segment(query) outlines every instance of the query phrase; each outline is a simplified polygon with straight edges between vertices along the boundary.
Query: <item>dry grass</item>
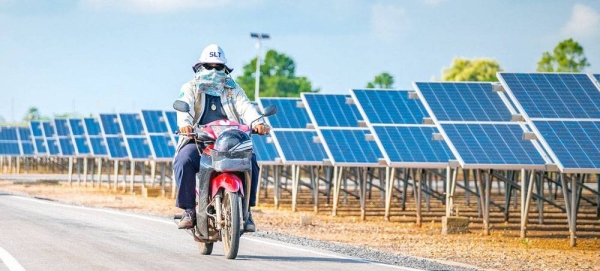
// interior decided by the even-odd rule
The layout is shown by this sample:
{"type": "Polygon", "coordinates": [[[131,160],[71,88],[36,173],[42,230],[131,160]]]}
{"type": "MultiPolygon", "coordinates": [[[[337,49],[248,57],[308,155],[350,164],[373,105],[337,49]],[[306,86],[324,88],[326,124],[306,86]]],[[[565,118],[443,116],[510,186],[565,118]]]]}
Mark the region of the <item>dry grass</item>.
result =
{"type": "MultiPolygon", "coordinates": [[[[432,221],[420,227],[407,223],[388,222],[380,218],[369,217],[367,221],[360,221],[355,217],[333,217],[328,214],[315,214],[303,212],[293,213],[285,208],[278,210],[264,206],[253,209],[253,214],[259,230],[290,234],[320,240],[338,242],[367,247],[382,251],[446,261],[458,262],[487,269],[510,270],[600,270],[600,241],[596,239],[577,239],[577,247],[571,248],[567,239],[539,238],[523,239],[507,236],[505,231],[492,231],[491,236],[484,236],[476,231],[467,234],[451,235],[441,235],[441,225],[432,221]]],[[[181,212],[174,205],[173,200],[164,198],[145,198],[138,196],[119,193],[113,193],[95,188],[73,187],[62,185],[16,185],[11,182],[0,181],[0,191],[6,191],[53,199],[64,202],[89,206],[112,208],[144,213],[168,216],[181,212]]]]}

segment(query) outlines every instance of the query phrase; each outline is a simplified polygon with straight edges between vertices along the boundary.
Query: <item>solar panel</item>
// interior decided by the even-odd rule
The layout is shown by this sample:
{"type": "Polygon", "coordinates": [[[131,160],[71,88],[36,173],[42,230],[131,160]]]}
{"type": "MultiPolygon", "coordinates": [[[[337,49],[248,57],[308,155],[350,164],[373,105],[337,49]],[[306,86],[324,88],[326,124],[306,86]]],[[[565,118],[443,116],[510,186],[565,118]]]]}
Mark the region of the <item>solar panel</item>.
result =
{"type": "Polygon", "coordinates": [[[515,99],[518,104],[530,118],[600,118],[600,92],[587,74],[575,73],[499,73],[499,79],[507,89],[507,93],[515,99]]]}
{"type": "Polygon", "coordinates": [[[148,133],[148,137],[150,141],[150,146],[153,154],[153,158],[158,159],[172,159],[175,153],[175,147],[176,143],[174,138],[168,127],[167,120],[163,111],[157,110],[142,110],[142,121],[148,133]]]}
{"type": "Polygon", "coordinates": [[[358,123],[362,118],[356,106],[352,104],[348,104],[347,101],[350,97],[349,95],[332,94],[302,93],[302,99],[307,107],[311,111],[314,118],[314,124],[323,127],[358,127],[358,123]]]}
{"type": "Polygon", "coordinates": [[[383,158],[383,157],[375,141],[367,141],[366,136],[371,132],[366,129],[328,129],[322,128],[320,131],[325,141],[326,146],[330,153],[332,161],[334,165],[341,165],[341,164],[350,166],[354,165],[359,166],[368,165],[377,165],[379,158],[383,158]]]}
{"type": "Polygon", "coordinates": [[[438,129],[434,126],[373,126],[376,135],[381,142],[387,155],[389,156],[390,166],[399,166],[405,163],[416,163],[420,164],[424,167],[423,163],[435,163],[440,164],[436,167],[447,165],[449,160],[453,160],[454,156],[444,140],[434,140],[432,136],[434,133],[438,133],[438,129]]]}
{"type": "Polygon", "coordinates": [[[179,128],[177,124],[177,113],[174,111],[165,111],[165,114],[167,118],[167,121],[169,125],[169,131],[173,132],[172,133],[178,130],[179,128]]]}
{"type": "Polygon", "coordinates": [[[122,133],[121,128],[119,124],[119,120],[117,114],[100,114],[100,120],[102,127],[103,132],[105,136],[114,135],[121,135],[122,133]]]}
{"type": "Polygon", "coordinates": [[[60,146],[61,154],[64,156],[72,156],[75,154],[75,150],[69,126],[67,119],[54,119],[54,125],[52,125],[56,130],[56,135],[60,146]]]}
{"type": "Polygon", "coordinates": [[[0,155],[13,156],[17,156],[21,155],[21,152],[19,144],[17,128],[13,127],[0,126],[0,155]]]}
{"type": "Polygon", "coordinates": [[[106,140],[106,145],[108,150],[108,154],[111,159],[121,159],[128,158],[129,156],[126,143],[122,135],[123,135],[117,114],[100,114],[100,120],[101,128],[106,140]]]}
{"type": "Polygon", "coordinates": [[[142,160],[148,159],[153,157],[152,152],[151,152],[149,143],[146,137],[126,137],[127,146],[129,150],[130,156],[128,156],[132,159],[144,159],[142,160]]]}
{"type": "Polygon", "coordinates": [[[41,123],[43,135],[49,155],[52,156],[59,156],[61,155],[60,144],[59,144],[55,128],[53,122],[46,121],[42,121],[41,123]]]}
{"type": "Polygon", "coordinates": [[[142,110],[142,114],[143,120],[147,129],[148,133],[161,133],[166,134],[170,133],[165,116],[164,117],[163,111],[157,110],[142,110]]]}
{"type": "Polygon", "coordinates": [[[275,145],[273,142],[271,135],[262,136],[258,136],[254,135],[252,137],[253,146],[253,150],[256,155],[257,162],[260,164],[279,164],[276,159],[280,158],[275,145]]]}
{"type": "Polygon", "coordinates": [[[427,104],[438,121],[510,121],[511,113],[507,106],[498,93],[494,92],[491,83],[450,82],[415,82],[414,87],[427,104]]]}
{"type": "Polygon", "coordinates": [[[593,75],[600,84],[600,74],[593,74],[593,75]]]}
{"type": "MultiPolygon", "coordinates": [[[[532,141],[523,139],[523,129],[520,125],[516,124],[440,124],[448,137],[460,155],[465,164],[472,165],[479,167],[483,165],[490,165],[490,168],[499,168],[503,165],[518,168],[534,168],[546,165],[545,161],[534,145],[532,141]]],[[[464,168],[470,168],[473,166],[467,166],[464,168]]]]}
{"type": "Polygon", "coordinates": [[[48,155],[48,154],[47,144],[43,133],[43,127],[40,121],[32,120],[29,124],[33,136],[36,149],[38,155],[48,155]]]}
{"type": "Polygon", "coordinates": [[[322,143],[315,143],[313,138],[317,137],[317,132],[313,130],[301,129],[303,130],[278,130],[273,133],[276,140],[281,149],[282,159],[285,163],[312,165],[319,165],[323,164],[323,161],[328,158],[322,143]]]}
{"type": "Polygon", "coordinates": [[[88,135],[91,148],[91,153],[95,156],[108,156],[107,145],[98,120],[95,118],[84,118],[83,121],[87,136],[88,135]]]}
{"type": "Polygon", "coordinates": [[[122,125],[123,130],[126,136],[135,135],[146,135],[145,130],[139,113],[120,113],[119,115],[119,119],[122,125]]]}
{"type": "Polygon", "coordinates": [[[91,155],[92,153],[90,148],[89,143],[88,137],[85,130],[84,123],[83,119],[76,118],[68,119],[70,130],[72,131],[73,141],[74,141],[75,153],[79,156],[91,155]]]}
{"type": "Polygon", "coordinates": [[[553,155],[562,172],[569,173],[600,173],[600,121],[570,121],[550,120],[546,121],[541,120],[533,122],[545,141],[551,151],[551,155],[553,155]]]}
{"type": "Polygon", "coordinates": [[[22,155],[27,156],[34,156],[36,153],[35,145],[32,134],[31,129],[28,127],[17,127],[19,139],[19,141],[21,145],[22,155]]]}
{"type": "Polygon", "coordinates": [[[366,118],[372,124],[423,124],[423,117],[428,117],[426,110],[418,98],[415,99],[409,98],[409,91],[405,90],[367,90],[353,89],[351,91],[365,114],[366,118]]]}
{"type": "Polygon", "coordinates": [[[273,127],[282,128],[306,128],[311,121],[306,111],[303,107],[299,107],[302,101],[298,98],[260,98],[260,103],[265,107],[272,105],[277,106],[277,114],[274,115],[267,118],[268,123],[273,127]]]}

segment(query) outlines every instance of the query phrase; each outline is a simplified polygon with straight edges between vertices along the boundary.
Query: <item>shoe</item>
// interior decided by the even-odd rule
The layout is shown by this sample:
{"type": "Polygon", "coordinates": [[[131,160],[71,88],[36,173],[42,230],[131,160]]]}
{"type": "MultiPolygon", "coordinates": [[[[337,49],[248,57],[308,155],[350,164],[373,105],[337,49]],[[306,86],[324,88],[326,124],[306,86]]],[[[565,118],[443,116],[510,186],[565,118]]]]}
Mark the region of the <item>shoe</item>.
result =
{"type": "Polygon", "coordinates": [[[183,214],[181,219],[178,224],[178,228],[181,229],[190,229],[194,227],[196,216],[195,210],[193,209],[186,209],[183,214]]]}
{"type": "Polygon", "coordinates": [[[248,219],[246,221],[244,229],[245,232],[255,232],[256,228],[255,229],[255,224],[252,218],[252,215],[249,209],[248,214],[248,219]]]}

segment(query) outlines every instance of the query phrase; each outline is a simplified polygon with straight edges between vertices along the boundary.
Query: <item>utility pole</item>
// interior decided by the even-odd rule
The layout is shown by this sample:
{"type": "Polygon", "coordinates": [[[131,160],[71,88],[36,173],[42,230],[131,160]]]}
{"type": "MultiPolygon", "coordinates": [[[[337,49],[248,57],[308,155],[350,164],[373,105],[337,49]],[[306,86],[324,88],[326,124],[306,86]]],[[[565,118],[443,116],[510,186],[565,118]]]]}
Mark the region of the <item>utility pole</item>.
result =
{"type": "Polygon", "coordinates": [[[251,37],[257,39],[256,48],[257,46],[257,57],[256,70],[255,91],[255,95],[254,100],[258,102],[259,94],[259,88],[260,68],[261,63],[260,59],[261,51],[262,42],[261,44],[262,39],[268,39],[270,38],[269,34],[261,33],[250,33],[251,37]]]}

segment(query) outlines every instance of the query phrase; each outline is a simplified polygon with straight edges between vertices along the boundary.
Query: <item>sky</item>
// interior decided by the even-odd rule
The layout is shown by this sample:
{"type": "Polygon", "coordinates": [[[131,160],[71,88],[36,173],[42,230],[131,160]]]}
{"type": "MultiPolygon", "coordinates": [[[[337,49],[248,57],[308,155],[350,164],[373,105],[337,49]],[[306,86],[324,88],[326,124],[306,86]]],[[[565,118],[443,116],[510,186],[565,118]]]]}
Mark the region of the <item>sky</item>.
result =
{"type": "Polygon", "coordinates": [[[502,69],[509,72],[534,72],[543,52],[552,50],[562,40],[572,38],[581,44],[591,65],[584,71],[600,73],[600,1],[538,0],[525,1],[435,0],[394,1],[376,0],[298,0],[292,1],[258,0],[0,0],[0,119],[10,122],[22,120],[29,107],[37,107],[44,116],[74,112],[87,116],[117,112],[138,112],[142,109],[170,110],[172,103],[178,96],[181,85],[194,77],[191,66],[196,63],[203,48],[214,42],[223,48],[234,78],[241,75],[241,68],[257,56],[256,40],[250,37],[250,32],[267,33],[272,37],[262,42],[262,55],[270,48],[295,60],[297,76],[304,76],[324,93],[348,93],[351,88],[362,88],[382,72],[389,72],[395,79],[394,88],[410,89],[413,81],[429,81],[441,77],[441,71],[450,66],[454,58],[490,58],[499,62],[502,69]]]}

